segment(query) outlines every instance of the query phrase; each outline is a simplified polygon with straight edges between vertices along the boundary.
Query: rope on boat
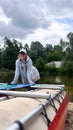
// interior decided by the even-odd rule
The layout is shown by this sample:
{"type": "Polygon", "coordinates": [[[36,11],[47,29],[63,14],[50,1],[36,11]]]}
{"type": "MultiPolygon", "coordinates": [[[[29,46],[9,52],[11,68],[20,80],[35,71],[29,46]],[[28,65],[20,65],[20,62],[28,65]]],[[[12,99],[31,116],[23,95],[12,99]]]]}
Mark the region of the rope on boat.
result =
{"type": "MultiPolygon", "coordinates": [[[[63,96],[62,98],[63,94],[60,94],[59,96],[62,100],[63,98],[63,96]]],[[[62,91],[62,93],[63,93],[63,92],[62,91]]]]}
{"type": "Polygon", "coordinates": [[[59,96],[55,98],[59,103],[61,103],[59,97],[59,96]]]}
{"type": "Polygon", "coordinates": [[[60,97],[63,101],[64,92],[64,88],[63,87],[59,93],[55,98],[59,103],[60,104],[61,104],[60,97]]]}
{"type": "Polygon", "coordinates": [[[57,111],[57,109],[55,105],[54,101],[53,99],[50,103],[50,104],[55,110],[56,113],[57,111]]]}
{"type": "Polygon", "coordinates": [[[47,125],[49,126],[51,122],[49,118],[48,117],[46,110],[45,105],[41,104],[39,105],[42,105],[44,112],[41,112],[44,117],[45,117],[47,121],[47,125]]]}

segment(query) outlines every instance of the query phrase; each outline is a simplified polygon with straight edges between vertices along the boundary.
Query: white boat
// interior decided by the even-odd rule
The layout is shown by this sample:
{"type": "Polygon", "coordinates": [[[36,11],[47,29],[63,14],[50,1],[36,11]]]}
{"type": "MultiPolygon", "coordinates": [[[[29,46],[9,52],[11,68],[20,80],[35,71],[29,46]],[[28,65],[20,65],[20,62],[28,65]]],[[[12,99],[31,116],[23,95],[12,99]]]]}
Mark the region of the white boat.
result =
{"type": "Polygon", "coordinates": [[[64,130],[65,122],[67,113],[68,99],[68,95],[64,89],[64,85],[53,85],[44,84],[40,85],[31,86],[32,88],[35,87],[36,89],[32,91],[28,92],[10,91],[9,90],[7,91],[2,90],[1,89],[0,94],[4,94],[8,96],[12,96],[16,97],[9,100],[7,100],[0,102],[0,129],[3,130],[64,130]]]}

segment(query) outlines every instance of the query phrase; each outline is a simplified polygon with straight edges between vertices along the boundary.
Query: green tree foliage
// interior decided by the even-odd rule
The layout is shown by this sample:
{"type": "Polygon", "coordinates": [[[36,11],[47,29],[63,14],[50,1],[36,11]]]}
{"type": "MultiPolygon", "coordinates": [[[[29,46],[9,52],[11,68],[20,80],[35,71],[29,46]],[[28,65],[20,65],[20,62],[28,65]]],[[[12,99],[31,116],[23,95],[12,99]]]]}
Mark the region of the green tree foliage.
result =
{"type": "Polygon", "coordinates": [[[71,31],[69,34],[68,32],[67,38],[69,39],[69,43],[68,44],[73,51],[73,33],[71,31]]]}
{"type": "Polygon", "coordinates": [[[31,52],[31,49],[29,53],[32,60],[35,65],[36,60],[38,59],[37,54],[37,52],[33,50],[31,52]]]}
{"type": "Polygon", "coordinates": [[[63,56],[62,47],[59,45],[55,45],[54,48],[54,54],[53,52],[54,60],[57,61],[61,61],[63,57],[62,54],[63,56]]]}
{"type": "MultiPolygon", "coordinates": [[[[72,61],[73,63],[73,33],[71,32],[67,34],[68,41],[63,41],[65,40],[61,39],[59,44],[58,45],[54,45],[54,46],[51,44],[46,44],[45,48],[39,41],[33,42],[32,41],[30,47],[29,47],[27,42],[23,47],[22,43],[21,43],[14,39],[10,39],[7,37],[4,38],[4,45],[2,49],[0,47],[0,67],[3,67],[7,69],[14,69],[15,67],[15,60],[17,59],[18,53],[21,48],[25,48],[27,51],[27,53],[31,58],[34,64],[36,64],[37,67],[39,71],[47,70],[45,64],[52,61],[68,61],[70,62],[68,63],[66,62],[64,67],[62,67],[62,69],[65,73],[68,69],[70,73],[71,73],[71,72],[68,67],[70,67],[72,71],[72,63],[70,61],[72,61]]],[[[53,71],[55,71],[55,67],[54,66],[49,70],[53,71]],[[54,67],[54,70],[53,69],[54,67]]]]}
{"type": "Polygon", "coordinates": [[[65,48],[67,44],[67,42],[62,39],[60,39],[60,45],[63,51],[65,51],[65,48]]]}
{"type": "Polygon", "coordinates": [[[68,74],[72,74],[73,76],[73,62],[72,61],[68,61],[65,67],[66,67],[67,73],[68,74]]]}
{"type": "Polygon", "coordinates": [[[46,47],[44,49],[43,58],[45,61],[46,62],[54,61],[53,60],[53,48],[51,44],[46,44],[46,47]],[[45,56],[45,60],[44,58],[45,56]]]}
{"type": "Polygon", "coordinates": [[[64,61],[62,64],[61,69],[60,67],[60,71],[63,75],[64,74],[70,75],[68,74],[73,75],[73,61],[64,61]]]}
{"type": "Polygon", "coordinates": [[[24,49],[25,48],[28,53],[30,49],[27,43],[24,45],[24,49]]]}
{"type": "Polygon", "coordinates": [[[30,52],[31,50],[30,56],[34,62],[41,56],[42,58],[43,52],[43,46],[40,42],[36,41],[37,42],[31,42],[30,52]]]}
{"type": "Polygon", "coordinates": [[[66,43],[66,60],[70,60],[73,61],[73,33],[71,32],[69,33],[68,33],[67,37],[69,41],[69,42],[66,43]]]}
{"type": "Polygon", "coordinates": [[[14,39],[12,40],[8,39],[10,38],[5,37],[4,41],[5,45],[4,43],[4,48],[2,58],[2,64],[4,68],[9,69],[14,69],[15,67],[15,61],[17,58],[20,47],[22,47],[20,43],[19,43],[15,40],[14,39]]]}
{"type": "Polygon", "coordinates": [[[45,63],[42,57],[39,57],[36,62],[36,66],[37,68],[40,72],[45,70],[45,63]]]}
{"type": "Polygon", "coordinates": [[[48,62],[55,61],[61,61],[63,57],[63,53],[64,53],[61,45],[59,44],[60,45],[55,45],[54,48],[51,44],[47,44],[49,45],[46,45],[45,52],[46,61],[48,62]]]}

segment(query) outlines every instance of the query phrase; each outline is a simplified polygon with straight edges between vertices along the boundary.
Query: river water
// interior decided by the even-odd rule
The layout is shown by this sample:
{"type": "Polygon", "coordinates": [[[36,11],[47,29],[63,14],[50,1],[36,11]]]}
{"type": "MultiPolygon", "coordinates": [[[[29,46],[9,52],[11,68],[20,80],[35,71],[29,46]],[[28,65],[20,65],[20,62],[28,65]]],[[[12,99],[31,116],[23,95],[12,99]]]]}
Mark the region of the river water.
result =
{"type": "Polygon", "coordinates": [[[72,103],[73,101],[73,76],[68,75],[70,76],[58,75],[54,75],[42,74],[41,77],[40,83],[44,83],[53,84],[61,84],[65,85],[65,89],[69,96],[69,99],[72,103]]]}
{"type": "MultiPolygon", "coordinates": [[[[73,76],[68,76],[60,75],[62,76],[55,75],[51,75],[44,73],[41,74],[41,80],[40,78],[39,83],[44,84],[64,84],[65,85],[65,89],[67,92],[69,96],[69,99],[72,103],[73,101],[73,76]]],[[[7,83],[12,81],[14,75],[10,74],[5,75],[7,74],[3,75],[1,75],[0,78],[0,83],[7,83]]],[[[21,80],[18,81],[21,82],[21,80]]]]}

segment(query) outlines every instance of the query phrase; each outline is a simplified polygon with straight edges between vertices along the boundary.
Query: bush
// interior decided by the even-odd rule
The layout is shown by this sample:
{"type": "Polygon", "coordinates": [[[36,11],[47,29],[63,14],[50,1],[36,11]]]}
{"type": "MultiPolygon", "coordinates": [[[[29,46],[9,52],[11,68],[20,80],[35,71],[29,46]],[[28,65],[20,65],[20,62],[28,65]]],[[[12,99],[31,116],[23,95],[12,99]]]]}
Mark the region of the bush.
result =
{"type": "Polygon", "coordinates": [[[71,61],[65,61],[64,63],[63,61],[62,67],[61,65],[60,72],[63,74],[65,74],[70,75],[68,74],[72,75],[73,75],[73,62],[71,61]]]}
{"type": "Polygon", "coordinates": [[[45,63],[42,57],[39,57],[37,60],[35,66],[36,64],[37,69],[41,72],[42,70],[42,73],[45,69],[45,63]]]}

